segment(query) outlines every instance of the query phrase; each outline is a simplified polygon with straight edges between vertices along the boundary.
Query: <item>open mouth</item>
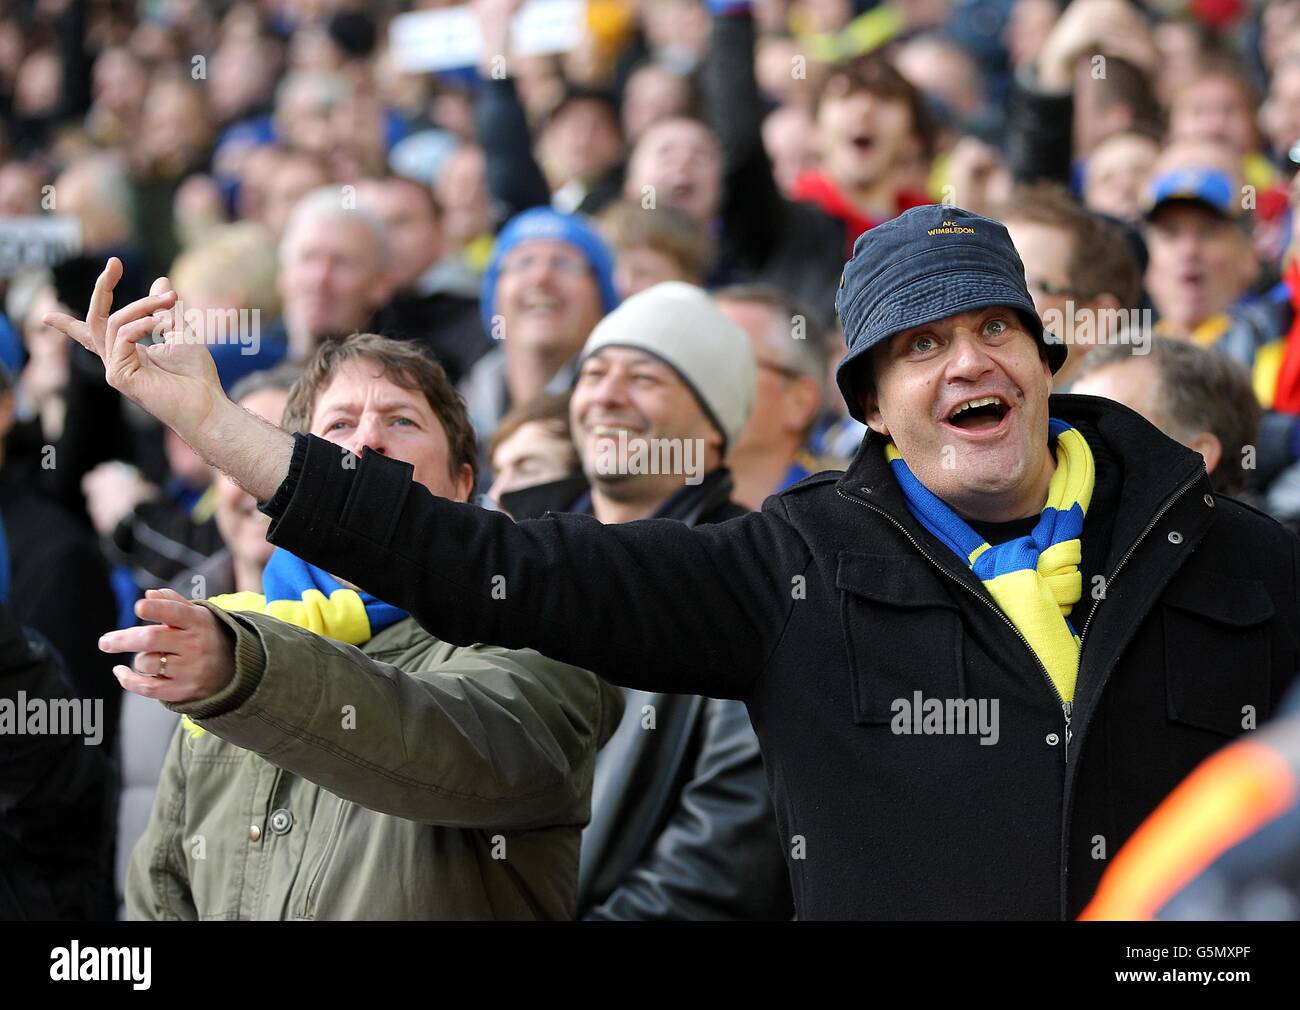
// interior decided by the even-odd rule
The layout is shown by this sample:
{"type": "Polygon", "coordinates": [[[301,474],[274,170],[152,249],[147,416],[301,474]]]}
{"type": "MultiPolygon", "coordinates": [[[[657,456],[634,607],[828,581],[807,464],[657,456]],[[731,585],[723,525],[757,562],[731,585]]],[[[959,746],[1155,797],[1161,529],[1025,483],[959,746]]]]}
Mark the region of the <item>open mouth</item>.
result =
{"type": "Polygon", "coordinates": [[[628,439],[638,438],[642,433],[639,429],[625,425],[617,424],[598,423],[590,426],[589,431],[592,436],[599,439],[617,439],[621,436],[628,439]]]}
{"type": "Polygon", "coordinates": [[[527,315],[552,316],[560,314],[563,308],[563,303],[559,298],[540,292],[534,292],[525,296],[522,301],[521,308],[527,315]]]}
{"type": "Polygon", "coordinates": [[[871,135],[859,134],[851,138],[851,143],[855,150],[860,154],[865,154],[870,152],[874,146],[874,139],[871,135]]]}
{"type": "Polygon", "coordinates": [[[669,198],[671,203],[676,206],[688,203],[694,195],[694,186],[689,183],[676,183],[671,186],[669,190],[669,198]]]}
{"type": "Polygon", "coordinates": [[[999,429],[1010,411],[1009,405],[999,397],[990,395],[971,399],[957,405],[948,415],[945,420],[948,425],[969,432],[991,432],[999,429]]]}

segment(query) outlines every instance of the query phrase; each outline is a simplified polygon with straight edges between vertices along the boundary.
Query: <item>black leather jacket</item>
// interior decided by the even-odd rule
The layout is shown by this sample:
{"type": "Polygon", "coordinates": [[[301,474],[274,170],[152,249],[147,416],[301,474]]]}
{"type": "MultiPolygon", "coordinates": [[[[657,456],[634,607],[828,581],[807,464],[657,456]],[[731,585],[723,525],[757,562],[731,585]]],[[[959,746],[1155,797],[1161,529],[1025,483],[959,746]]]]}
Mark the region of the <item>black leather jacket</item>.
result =
{"type": "MultiPolygon", "coordinates": [[[[788,875],[757,741],[743,702],[624,689],[626,706],[622,722],[597,757],[590,823],[583,835],[578,896],[580,917],[599,920],[788,919],[794,913],[788,875]]],[[[657,514],[692,526],[724,521],[746,512],[729,498],[733,486],[728,471],[719,469],[673,496],[657,514]]],[[[572,478],[502,496],[502,505],[517,519],[536,517],[547,511],[570,511],[585,498],[583,481],[572,478]]]]}

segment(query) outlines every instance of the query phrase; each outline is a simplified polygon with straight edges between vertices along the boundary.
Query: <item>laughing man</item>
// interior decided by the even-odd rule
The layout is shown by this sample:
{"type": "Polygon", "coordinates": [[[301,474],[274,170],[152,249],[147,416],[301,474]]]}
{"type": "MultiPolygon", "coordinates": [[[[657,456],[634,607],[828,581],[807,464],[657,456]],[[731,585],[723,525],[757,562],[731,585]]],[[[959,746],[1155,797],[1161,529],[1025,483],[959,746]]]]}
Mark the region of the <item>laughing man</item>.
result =
{"type": "Polygon", "coordinates": [[[273,520],[269,540],[401,607],[446,642],[528,646],[632,688],[744,699],[760,742],[800,917],[1056,918],[1078,914],[1112,855],[1163,796],[1205,756],[1268,716],[1298,667],[1297,540],[1271,520],[1213,491],[1201,459],[1125,408],[1098,398],[1048,395],[1065,347],[1045,341],[1015,249],[1002,225],[950,206],[919,207],[862,235],[844,272],[836,304],[849,349],[837,375],[851,412],[871,427],[847,473],[821,473],[766,501],[763,510],[713,527],[654,520],[603,526],[569,515],[522,522],[435,496],[413,481],[410,467],[370,451],[350,470],[327,440],[284,434],[226,400],[204,347],[181,339],[142,350],[136,344],[176,296],[160,281],[148,297],[109,314],[120,265],[109,261],[84,323],[62,315],[50,321],[103,357],[109,382],[166,423],[259,499],[273,520]],[[895,700],[998,700],[997,745],[956,722],[922,734],[895,732],[895,700]],[[510,585],[508,600],[493,599],[494,575],[510,585]]]}

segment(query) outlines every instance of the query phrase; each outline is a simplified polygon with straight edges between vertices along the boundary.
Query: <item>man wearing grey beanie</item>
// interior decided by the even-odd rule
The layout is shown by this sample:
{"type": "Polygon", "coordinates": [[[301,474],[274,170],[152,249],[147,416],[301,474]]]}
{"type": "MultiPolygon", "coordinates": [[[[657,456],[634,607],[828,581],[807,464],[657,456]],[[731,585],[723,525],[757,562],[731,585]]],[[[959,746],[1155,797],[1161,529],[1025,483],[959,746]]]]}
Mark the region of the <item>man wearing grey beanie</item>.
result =
{"type": "MultiPolygon", "coordinates": [[[[109,315],[120,264],[109,261],[85,324],[61,315],[47,320],[105,358],[109,382],[156,415],[265,504],[271,541],[406,610],[444,641],[532,648],[628,687],[744,700],[759,739],[799,918],[1073,919],[1090,899],[1106,863],[1165,794],[1216,748],[1272,714],[1300,665],[1300,543],[1277,523],[1212,490],[1200,455],[1172,441],[1132,411],[1102,398],[1048,394],[1068,348],[1043,328],[1026,288],[1023,266],[1003,225],[952,206],[917,207],[859,237],[836,301],[849,350],[836,377],[851,412],[871,428],[847,471],[814,475],[736,520],[694,528],[663,519],[604,525],[573,515],[522,521],[434,497],[412,483],[410,468],[369,451],[350,469],[326,440],[284,434],[228,403],[202,346],[177,340],[143,354],[134,345],[175,298],[161,280],[150,297],[109,315]]],[[[209,697],[229,683],[232,665],[215,660],[200,676],[154,689],[174,702],[209,697]]]]}
{"type": "MultiPolygon", "coordinates": [[[[794,913],[788,878],[756,735],[741,701],[626,689],[623,721],[597,756],[592,797],[592,819],[583,836],[578,891],[578,917],[597,920],[788,919],[794,913]]],[[[570,427],[589,489],[575,499],[572,478],[503,495],[502,507],[517,520],[536,518],[548,512],[591,515],[604,524],[665,517],[693,527],[719,523],[746,513],[731,497],[732,479],[722,462],[752,407],[756,370],[747,338],[699,287],[669,281],[634,295],[599,322],[584,346],[570,402],[570,427]]]]}

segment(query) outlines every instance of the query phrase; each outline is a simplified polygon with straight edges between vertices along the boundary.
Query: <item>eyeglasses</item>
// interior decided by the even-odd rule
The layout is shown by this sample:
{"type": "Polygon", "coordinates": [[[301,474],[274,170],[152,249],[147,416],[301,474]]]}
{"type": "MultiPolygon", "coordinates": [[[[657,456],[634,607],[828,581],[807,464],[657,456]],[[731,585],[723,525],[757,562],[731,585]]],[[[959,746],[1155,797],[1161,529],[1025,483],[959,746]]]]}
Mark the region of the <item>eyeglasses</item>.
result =
{"type": "Polygon", "coordinates": [[[584,258],[575,254],[528,252],[523,252],[517,255],[509,255],[501,261],[500,275],[527,273],[540,265],[558,274],[574,276],[588,272],[589,266],[584,258]]]}

